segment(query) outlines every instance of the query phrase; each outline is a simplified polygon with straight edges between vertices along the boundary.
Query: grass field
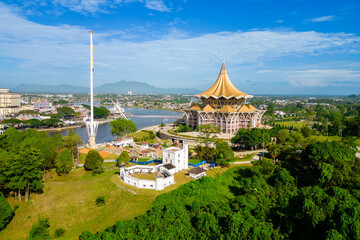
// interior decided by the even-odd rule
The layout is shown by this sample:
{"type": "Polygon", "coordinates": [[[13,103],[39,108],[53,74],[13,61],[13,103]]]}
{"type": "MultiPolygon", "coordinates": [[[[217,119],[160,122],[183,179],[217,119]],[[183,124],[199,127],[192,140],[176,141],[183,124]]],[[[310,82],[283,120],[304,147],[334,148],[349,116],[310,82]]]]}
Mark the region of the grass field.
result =
{"type": "Polygon", "coordinates": [[[188,162],[192,164],[197,164],[203,160],[195,159],[189,159],[188,162]]]}
{"type": "MultiPolygon", "coordinates": [[[[48,217],[50,222],[50,231],[52,236],[57,228],[63,228],[66,230],[65,235],[60,239],[77,239],[82,232],[88,230],[92,232],[96,232],[111,226],[120,220],[131,219],[144,213],[151,208],[151,205],[158,195],[175,189],[181,185],[194,180],[183,171],[175,174],[175,184],[162,191],[151,190],[147,189],[139,189],[133,186],[128,185],[122,182],[118,175],[118,170],[105,171],[102,175],[93,176],[82,168],[78,168],[66,176],[57,176],[54,171],[47,174],[43,194],[31,194],[29,203],[15,201],[11,196],[7,199],[12,206],[19,205],[14,218],[6,228],[0,232],[0,239],[9,239],[13,240],[22,239],[26,239],[33,224],[37,223],[39,216],[44,217],[48,217]],[[95,199],[100,195],[105,196],[105,205],[101,207],[95,206],[95,199]],[[136,195],[123,189],[129,189],[135,191],[136,195]]],[[[213,177],[227,170],[229,168],[215,168],[207,171],[207,175],[213,177]]]]}
{"type": "Polygon", "coordinates": [[[133,138],[136,139],[142,139],[147,138],[149,139],[145,141],[147,142],[152,143],[158,143],[158,142],[156,138],[154,139],[150,139],[150,134],[148,132],[144,131],[139,131],[137,132],[132,134],[133,138]]]}
{"type": "Polygon", "coordinates": [[[253,153],[254,154],[249,154],[244,156],[240,156],[234,157],[233,162],[244,161],[248,161],[252,159],[255,154],[253,153]]]}
{"type": "Polygon", "coordinates": [[[284,122],[276,122],[277,124],[287,127],[295,127],[299,129],[300,129],[304,126],[308,124],[307,123],[306,121],[298,122],[300,121],[286,121],[284,122]]]}
{"type": "Polygon", "coordinates": [[[146,173],[141,174],[141,173],[136,174],[132,174],[131,176],[139,179],[154,180],[155,180],[155,177],[157,173],[155,172],[150,174],[146,173]]]}

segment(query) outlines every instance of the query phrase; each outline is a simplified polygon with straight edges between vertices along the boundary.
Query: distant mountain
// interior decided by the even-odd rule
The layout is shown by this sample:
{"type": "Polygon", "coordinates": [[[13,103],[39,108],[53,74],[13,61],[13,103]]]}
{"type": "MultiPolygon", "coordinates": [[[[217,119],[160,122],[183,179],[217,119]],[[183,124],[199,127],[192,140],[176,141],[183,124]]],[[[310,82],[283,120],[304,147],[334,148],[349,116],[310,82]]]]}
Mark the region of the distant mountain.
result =
{"type": "MultiPolygon", "coordinates": [[[[200,90],[192,88],[191,89],[185,88],[159,88],[148,84],[144,82],[128,81],[123,80],[115,83],[108,83],[94,88],[94,93],[111,93],[126,94],[129,90],[134,94],[191,94],[195,94],[201,92],[200,90]]],[[[21,84],[12,90],[17,92],[24,93],[89,93],[89,88],[85,87],[76,86],[68,85],[57,85],[53,86],[49,85],[25,84],[21,84]]]]}
{"type": "Polygon", "coordinates": [[[20,85],[13,89],[11,90],[13,91],[23,93],[85,93],[89,92],[89,88],[64,84],[62,85],[47,85],[27,84],[20,84],[20,85]]]}
{"type": "Polygon", "coordinates": [[[98,93],[117,93],[124,94],[130,91],[134,94],[151,94],[149,93],[158,94],[195,94],[200,92],[202,92],[196,89],[178,88],[160,88],[147,84],[149,83],[133,81],[127,81],[123,80],[115,83],[102,84],[104,85],[95,88],[94,91],[98,93]]]}

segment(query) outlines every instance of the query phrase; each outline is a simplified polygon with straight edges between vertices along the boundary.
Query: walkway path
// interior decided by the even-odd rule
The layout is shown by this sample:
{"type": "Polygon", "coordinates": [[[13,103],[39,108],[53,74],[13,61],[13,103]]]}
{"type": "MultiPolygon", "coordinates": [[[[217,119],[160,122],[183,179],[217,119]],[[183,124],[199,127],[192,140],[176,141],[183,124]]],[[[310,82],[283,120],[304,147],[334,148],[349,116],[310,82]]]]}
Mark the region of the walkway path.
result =
{"type": "Polygon", "coordinates": [[[247,155],[255,153],[263,153],[261,152],[266,153],[268,152],[267,149],[261,149],[259,150],[250,151],[238,152],[234,152],[234,156],[238,156],[247,155]]]}

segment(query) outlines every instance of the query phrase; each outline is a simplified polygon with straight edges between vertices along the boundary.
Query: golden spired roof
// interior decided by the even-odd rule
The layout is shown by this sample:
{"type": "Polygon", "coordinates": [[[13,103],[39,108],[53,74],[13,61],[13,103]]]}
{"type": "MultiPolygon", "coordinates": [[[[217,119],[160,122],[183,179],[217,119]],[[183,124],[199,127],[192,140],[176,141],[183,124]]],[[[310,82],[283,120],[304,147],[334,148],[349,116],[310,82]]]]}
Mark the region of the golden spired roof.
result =
{"type": "Polygon", "coordinates": [[[232,106],[226,105],[219,110],[217,111],[222,112],[228,113],[232,112],[236,112],[236,110],[231,107],[232,106]]]}
{"type": "Polygon", "coordinates": [[[240,112],[250,112],[250,110],[246,105],[242,105],[242,107],[237,111],[240,112]]]}
{"type": "Polygon", "coordinates": [[[191,110],[201,110],[202,108],[199,104],[195,103],[190,109],[191,110]]]}
{"type": "Polygon", "coordinates": [[[250,104],[248,104],[247,107],[248,107],[250,111],[256,111],[259,109],[257,109],[253,106],[250,104]]]}
{"type": "Polygon", "coordinates": [[[204,111],[210,112],[215,111],[214,108],[212,108],[209,104],[205,106],[205,107],[201,110],[204,111]]]}
{"type": "Polygon", "coordinates": [[[228,99],[233,97],[238,99],[241,98],[251,98],[252,96],[242,92],[235,87],[231,82],[228,76],[227,71],[225,65],[225,61],[223,61],[219,75],[216,81],[209,89],[204,92],[197,95],[197,97],[201,97],[208,98],[212,97],[217,99],[221,97],[228,99]]]}

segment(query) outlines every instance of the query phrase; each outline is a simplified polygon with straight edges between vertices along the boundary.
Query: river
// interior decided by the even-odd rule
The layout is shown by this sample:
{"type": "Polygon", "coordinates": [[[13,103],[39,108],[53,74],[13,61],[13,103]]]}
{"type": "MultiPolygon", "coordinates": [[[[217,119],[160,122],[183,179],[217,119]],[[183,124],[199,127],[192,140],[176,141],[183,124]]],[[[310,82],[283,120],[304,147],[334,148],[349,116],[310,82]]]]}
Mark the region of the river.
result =
{"type": "MultiPolygon", "coordinates": [[[[156,125],[160,125],[162,123],[168,124],[173,122],[180,118],[178,117],[183,115],[182,113],[171,111],[164,110],[150,109],[124,107],[125,113],[132,114],[131,120],[135,123],[138,130],[147,127],[156,125]]],[[[110,131],[111,127],[108,123],[107,124],[99,125],[98,130],[96,137],[96,143],[100,143],[113,141],[116,137],[111,135],[110,131]]],[[[79,135],[82,139],[84,143],[88,143],[88,136],[85,127],[80,127],[75,129],[74,128],[75,133],[79,135]]],[[[70,130],[64,130],[59,133],[63,136],[66,136],[70,130]]],[[[48,133],[51,137],[57,132],[50,132],[48,133]]]]}

